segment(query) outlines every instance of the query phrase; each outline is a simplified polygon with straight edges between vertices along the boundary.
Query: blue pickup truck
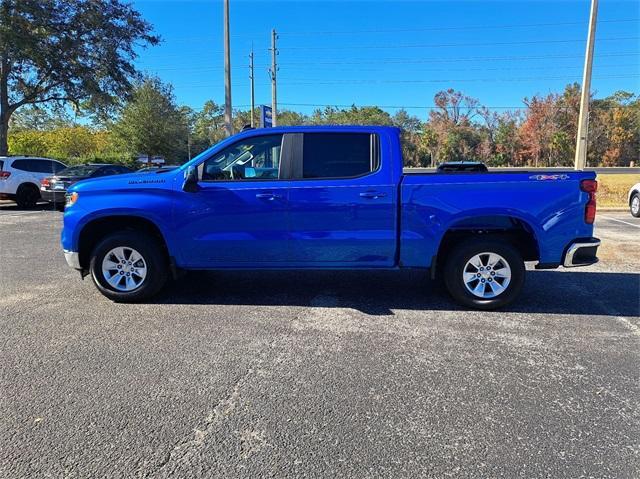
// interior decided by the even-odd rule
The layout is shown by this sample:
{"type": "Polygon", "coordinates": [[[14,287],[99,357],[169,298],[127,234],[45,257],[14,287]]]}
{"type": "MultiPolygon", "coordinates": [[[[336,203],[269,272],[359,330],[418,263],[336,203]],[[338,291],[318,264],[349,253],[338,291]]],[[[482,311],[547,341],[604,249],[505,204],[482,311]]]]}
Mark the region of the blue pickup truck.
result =
{"type": "Polygon", "coordinates": [[[327,127],[291,127],[249,130],[224,140],[177,169],[93,179],[76,183],[68,192],[61,243],[68,264],[85,276],[90,274],[100,292],[112,300],[125,302],[142,301],[159,292],[170,277],[178,278],[184,270],[261,269],[379,269],[420,268],[443,280],[452,297],[469,308],[492,309],[509,304],[523,288],[526,261],[536,262],[539,270],[595,264],[600,241],[593,237],[596,183],[594,172],[506,172],[447,170],[431,173],[404,172],[399,130],[391,127],[357,126],[331,126],[327,127]]]}

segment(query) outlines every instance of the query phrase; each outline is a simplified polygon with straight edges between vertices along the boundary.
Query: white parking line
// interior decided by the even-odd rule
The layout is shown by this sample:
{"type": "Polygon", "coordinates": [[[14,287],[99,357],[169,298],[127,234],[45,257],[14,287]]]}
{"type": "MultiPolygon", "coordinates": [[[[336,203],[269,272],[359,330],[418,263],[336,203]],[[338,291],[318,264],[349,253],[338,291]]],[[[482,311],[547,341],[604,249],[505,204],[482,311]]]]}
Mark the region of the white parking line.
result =
{"type": "Polygon", "coordinates": [[[629,223],[629,222],[614,218],[606,216],[600,216],[600,218],[601,218],[617,222],[621,223],[638,228],[640,228],[640,225],[638,224],[629,223]]]}

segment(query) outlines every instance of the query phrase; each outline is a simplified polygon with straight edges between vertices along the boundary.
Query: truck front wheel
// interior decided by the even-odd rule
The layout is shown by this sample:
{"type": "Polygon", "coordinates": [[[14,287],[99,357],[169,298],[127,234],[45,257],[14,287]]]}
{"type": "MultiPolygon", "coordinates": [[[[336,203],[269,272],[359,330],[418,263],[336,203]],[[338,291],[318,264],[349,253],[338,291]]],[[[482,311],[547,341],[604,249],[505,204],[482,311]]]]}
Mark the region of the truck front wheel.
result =
{"type": "Polygon", "coordinates": [[[444,272],[444,278],[448,291],[456,301],[466,306],[486,310],[500,308],[512,302],[518,295],[523,287],[525,272],[524,262],[520,253],[511,245],[498,239],[480,239],[472,238],[458,244],[449,252],[449,256],[445,259],[444,272]]]}
{"type": "Polygon", "coordinates": [[[103,295],[117,302],[138,302],[149,298],[156,294],[164,285],[168,276],[168,266],[162,247],[152,236],[143,233],[132,231],[121,231],[109,235],[96,245],[90,256],[90,272],[95,285],[103,295]]]}

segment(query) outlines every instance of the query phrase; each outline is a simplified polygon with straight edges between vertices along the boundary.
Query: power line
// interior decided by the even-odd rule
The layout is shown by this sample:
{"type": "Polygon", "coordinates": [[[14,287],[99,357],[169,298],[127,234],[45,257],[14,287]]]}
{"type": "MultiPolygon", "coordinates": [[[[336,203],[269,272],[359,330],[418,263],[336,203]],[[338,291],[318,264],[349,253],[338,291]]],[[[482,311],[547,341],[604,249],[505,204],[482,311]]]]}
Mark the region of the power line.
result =
{"type": "MultiPolygon", "coordinates": [[[[435,105],[377,105],[373,104],[367,105],[356,105],[355,103],[347,104],[331,104],[309,103],[287,103],[279,102],[280,106],[301,107],[322,107],[349,108],[353,107],[358,108],[365,108],[376,107],[382,109],[411,109],[432,110],[445,109],[449,110],[455,107],[442,107],[435,105]]],[[[509,110],[528,109],[527,105],[507,106],[494,106],[488,105],[466,106],[461,105],[454,108],[465,109],[476,109],[485,108],[489,110],[509,110]]],[[[598,105],[597,109],[622,109],[635,107],[632,105],[598,105]]],[[[555,105],[548,108],[561,110],[566,109],[572,109],[572,107],[566,106],[559,106],[555,105]]],[[[193,107],[185,105],[195,112],[200,112],[204,110],[204,107],[193,107]]],[[[251,104],[236,104],[235,108],[250,108],[251,104]]],[[[591,101],[602,101],[597,99],[591,101]]]]}
{"type": "MultiPolygon", "coordinates": [[[[294,51],[321,51],[344,50],[356,49],[365,50],[393,49],[404,48],[408,49],[421,48],[442,48],[475,46],[502,46],[519,45],[558,44],[579,43],[584,42],[584,39],[556,39],[554,40],[525,40],[521,41],[487,42],[453,43],[432,44],[376,45],[349,45],[308,47],[310,46],[279,47],[279,50],[294,51]]],[[[182,53],[176,53],[164,54],[157,52],[157,56],[152,54],[143,56],[146,59],[163,58],[188,58],[201,57],[204,53],[190,57],[182,53]]],[[[598,39],[599,42],[606,41],[617,41],[638,40],[640,37],[614,37],[598,39]]],[[[225,51],[213,50],[215,51],[207,50],[205,54],[223,54],[225,51]]],[[[141,58],[143,53],[139,53],[136,57],[141,58]]],[[[270,49],[264,49],[264,51],[270,51],[270,49]]]]}
{"type": "MultiPolygon", "coordinates": [[[[404,83],[410,84],[411,83],[443,83],[466,82],[520,82],[544,80],[555,80],[576,81],[579,79],[574,76],[550,76],[532,77],[531,76],[518,78],[475,78],[453,79],[408,80],[347,80],[343,81],[339,80],[332,81],[328,80],[313,80],[309,79],[301,82],[279,82],[279,84],[296,85],[325,85],[348,84],[358,84],[379,83],[383,84],[404,83]]],[[[624,75],[607,75],[595,76],[596,79],[609,79],[636,78],[640,77],[640,74],[628,74],[624,75]]],[[[185,84],[175,86],[175,88],[213,88],[215,84],[185,84]]],[[[237,86],[241,85],[245,86],[249,84],[234,84],[237,86]]]]}
{"type": "MultiPolygon", "coordinates": [[[[280,103],[281,105],[290,106],[313,107],[324,107],[347,108],[355,107],[356,108],[363,108],[376,107],[382,109],[416,109],[437,110],[442,109],[449,110],[454,108],[454,107],[442,107],[435,105],[367,105],[345,104],[326,104],[304,103],[280,103]]],[[[525,105],[513,106],[494,106],[479,105],[475,106],[459,106],[455,107],[459,109],[476,109],[485,108],[491,110],[529,109],[529,107],[525,105]]],[[[598,109],[619,109],[630,108],[632,105],[599,105],[598,109]]],[[[571,107],[565,106],[552,106],[551,109],[571,109],[571,107]]]]}
{"type": "MultiPolygon", "coordinates": [[[[412,71],[426,72],[477,71],[500,71],[523,70],[548,70],[574,68],[582,68],[582,65],[546,65],[544,66],[533,66],[486,68],[485,67],[477,68],[441,68],[433,69],[429,68],[425,69],[413,70],[412,71]]],[[[204,72],[221,70],[224,67],[216,67],[190,68],[167,68],[153,69],[153,71],[183,71],[196,72],[200,71],[204,72]]],[[[640,63],[618,64],[598,64],[599,68],[639,67],[640,63]]],[[[368,68],[366,69],[358,68],[358,71],[388,71],[388,69],[382,68],[374,69],[368,68]]],[[[235,69],[244,69],[247,67],[231,67],[235,69]]],[[[265,63],[264,67],[269,67],[265,63]]]]}
{"type": "MultiPolygon", "coordinates": [[[[582,66],[578,65],[547,65],[545,66],[534,66],[512,67],[486,68],[451,68],[429,69],[412,70],[411,72],[421,73],[426,72],[459,72],[482,71],[512,71],[523,70],[528,71],[535,70],[542,71],[553,70],[582,69],[582,66]]],[[[601,68],[612,68],[635,67],[640,66],[640,63],[636,63],[632,64],[611,64],[597,65],[601,68]]],[[[289,78],[285,77],[284,80],[307,81],[314,81],[314,79],[302,78],[289,78]]],[[[387,71],[386,69],[370,70],[359,70],[360,71],[387,71]]],[[[627,74],[622,72],[619,74],[627,74]]],[[[348,79],[340,79],[344,81],[348,79]]],[[[358,81],[362,79],[354,79],[358,81]]]]}
{"type": "MultiPolygon", "coordinates": [[[[282,82],[282,84],[293,85],[327,85],[350,84],[410,84],[460,82],[517,82],[535,80],[572,80],[576,77],[558,76],[544,76],[534,77],[528,76],[517,78],[483,78],[441,79],[429,79],[399,80],[359,79],[349,80],[320,80],[306,79],[301,81],[287,82],[282,82]]],[[[600,79],[608,79],[639,78],[640,74],[621,74],[619,75],[604,75],[593,77],[600,79]]]]}
{"type": "MultiPolygon", "coordinates": [[[[280,33],[281,35],[292,36],[301,36],[355,34],[386,33],[420,32],[429,31],[446,31],[469,30],[492,29],[519,28],[576,25],[584,26],[586,21],[581,22],[566,22],[544,23],[517,24],[497,25],[473,25],[449,27],[432,27],[403,29],[381,29],[337,31],[301,31],[297,32],[293,31],[280,33]]],[[[638,22],[640,19],[622,19],[618,20],[602,20],[597,23],[621,23],[638,22]]]]}
{"type": "MultiPolygon", "coordinates": [[[[458,58],[449,57],[413,59],[399,58],[387,58],[367,60],[351,61],[326,61],[312,62],[308,61],[298,62],[281,62],[280,65],[353,65],[372,64],[395,64],[444,63],[455,62],[478,61],[542,60],[546,60],[552,58],[582,58],[578,55],[574,54],[570,54],[550,55],[520,56],[502,56],[480,57],[476,56],[470,57],[456,57],[458,58]]],[[[640,55],[640,52],[622,52],[620,53],[601,54],[596,57],[607,57],[636,56],[640,55]]]]}
{"type": "MultiPolygon", "coordinates": [[[[312,50],[316,51],[321,50],[338,50],[361,49],[373,49],[377,50],[382,49],[411,48],[442,48],[446,47],[477,46],[504,46],[508,45],[543,44],[578,43],[584,42],[584,39],[575,39],[567,40],[557,39],[555,40],[538,40],[520,41],[498,42],[481,42],[463,43],[429,44],[382,45],[351,45],[335,47],[285,47],[280,49],[288,51],[301,50],[307,51],[312,50]]],[[[639,40],[640,37],[614,37],[597,39],[599,42],[606,41],[639,40]]]]}
{"type": "MultiPolygon", "coordinates": [[[[528,55],[522,56],[518,55],[502,56],[441,57],[436,57],[416,59],[391,57],[367,60],[347,60],[343,61],[337,60],[321,60],[317,61],[306,59],[302,61],[296,61],[278,62],[279,65],[317,65],[321,64],[328,65],[358,64],[379,63],[426,63],[439,62],[482,61],[519,60],[543,60],[551,58],[574,58],[579,59],[583,56],[577,53],[571,54],[560,54],[528,55]]],[[[630,56],[640,56],[640,52],[617,52],[613,53],[602,53],[596,54],[596,58],[607,57],[630,56]]],[[[174,67],[175,63],[160,65],[150,65],[149,68],[154,68],[158,67],[170,70],[182,70],[182,67],[174,67]]],[[[177,57],[185,61],[191,62],[195,59],[201,59],[203,55],[198,54],[195,58],[184,54],[178,54],[177,57]]],[[[257,64],[254,66],[268,68],[271,64],[257,64]]],[[[145,69],[144,64],[138,67],[145,69]]],[[[168,58],[171,56],[166,56],[162,58],[168,58]]]]}

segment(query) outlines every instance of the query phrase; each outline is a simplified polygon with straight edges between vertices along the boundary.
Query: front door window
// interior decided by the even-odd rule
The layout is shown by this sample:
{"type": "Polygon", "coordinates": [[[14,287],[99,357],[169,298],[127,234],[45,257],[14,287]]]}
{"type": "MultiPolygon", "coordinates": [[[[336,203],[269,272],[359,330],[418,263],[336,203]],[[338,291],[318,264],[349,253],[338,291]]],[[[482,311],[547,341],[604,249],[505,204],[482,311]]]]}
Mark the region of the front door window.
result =
{"type": "Polygon", "coordinates": [[[277,134],[250,138],[236,143],[203,162],[202,181],[254,180],[275,180],[279,179],[281,146],[283,135],[277,134]]]}

